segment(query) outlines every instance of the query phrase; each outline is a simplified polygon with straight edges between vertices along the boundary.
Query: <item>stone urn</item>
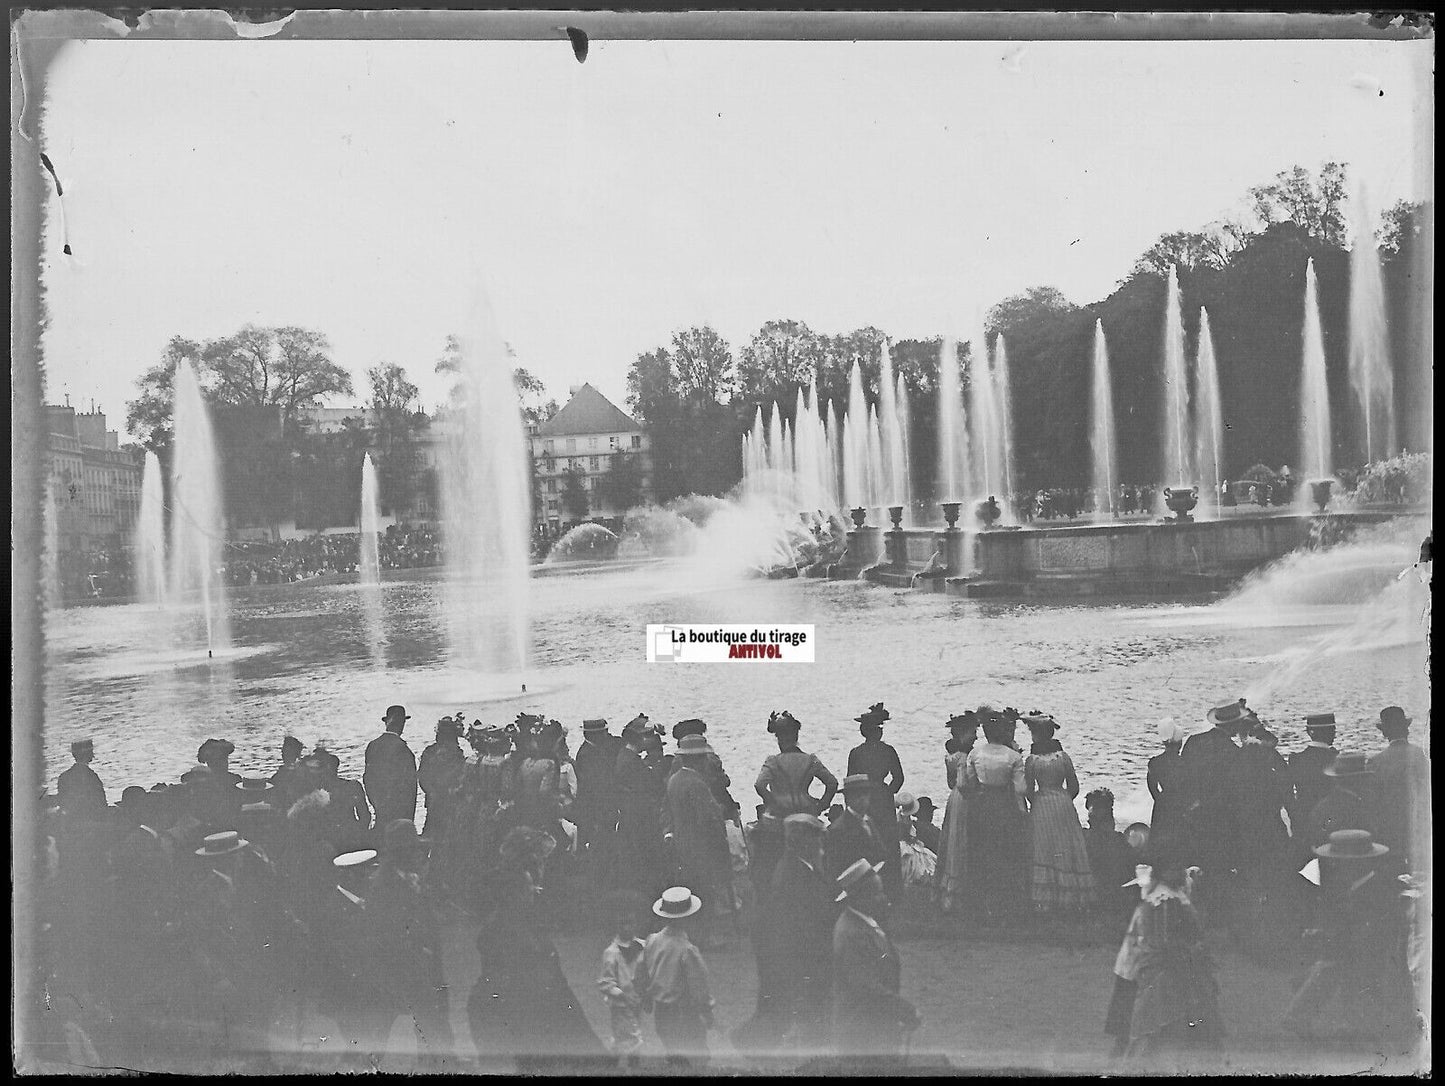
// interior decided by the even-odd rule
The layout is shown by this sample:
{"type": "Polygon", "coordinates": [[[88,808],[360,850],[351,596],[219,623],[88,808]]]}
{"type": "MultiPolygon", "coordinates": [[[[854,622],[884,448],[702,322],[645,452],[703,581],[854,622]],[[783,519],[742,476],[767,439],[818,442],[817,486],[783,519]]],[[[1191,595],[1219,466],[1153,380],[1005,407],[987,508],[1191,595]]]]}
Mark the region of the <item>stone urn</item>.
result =
{"type": "Polygon", "coordinates": [[[864,529],[867,516],[867,510],[863,507],[859,507],[851,510],[850,514],[853,522],[856,529],[864,529]]]}
{"type": "Polygon", "coordinates": [[[1194,520],[1188,513],[1198,505],[1197,487],[1180,485],[1175,487],[1165,487],[1163,492],[1166,500],[1167,507],[1175,513],[1174,522],[1179,523],[1188,522],[1194,520]]]}
{"type": "Polygon", "coordinates": [[[943,514],[948,530],[956,530],[961,508],[961,502],[943,502],[942,506],[943,514]]]}
{"type": "Polygon", "coordinates": [[[1331,498],[1333,481],[1327,478],[1313,481],[1310,484],[1313,500],[1319,513],[1323,514],[1331,498]]]}
{"type": "Polygon", "coordinates": [[[1001,516],[1001,509],[995,497],[991,495],[989,498],[979,503],[975,511],[976,518],[982,527],[986,529],[991,527],[1001,516]]]}
{"type": "Polygon", "coordinates": [[[901,530],[901,522],[903,511],[902,505],[888,507],[888,512],[892,525],[894,531],[901,530]]]}

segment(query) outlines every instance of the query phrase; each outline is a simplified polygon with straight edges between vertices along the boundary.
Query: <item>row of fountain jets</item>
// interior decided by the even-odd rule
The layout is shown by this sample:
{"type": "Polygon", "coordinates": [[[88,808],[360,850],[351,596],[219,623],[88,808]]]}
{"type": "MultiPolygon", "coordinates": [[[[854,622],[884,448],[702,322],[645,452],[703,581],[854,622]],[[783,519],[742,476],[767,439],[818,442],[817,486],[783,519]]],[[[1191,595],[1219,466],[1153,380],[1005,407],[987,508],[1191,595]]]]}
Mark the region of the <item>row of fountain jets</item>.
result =
{"type": "MultiPolygon", "coordinates": [[[[903,374],[894,372],[886,343],[881,350],[877,401],[868,403],[858,361],[852,367],[847,401],[829,405],[819,399],[815,384],[798,390],[791,425],[776,400],[767,416],[760,404],[743,444],[744,486],[749,493],[769,497],[790,508],[808,509],[904,507],[905,524],[917,515],[910,452],[911,410],[903,374]]],[[[996,495],[1006,522],[1015,512],[1009,496],[1016,494],[1008,348],[1002,333],[996,336],[991,356],[981,331],[970,340],[973,361],[967,397],[962,394],[955,341],[943,340],[939,365],[937,490],[940,501],[962,501],[967,508],[996,495]]],[[[1198,485],[1201,495],[1219,496],[1224,479],[1224,424],[1216,350],[1208,310],[1201,306],[1192,387],[1177,268],[1168,275],[1164,336],[1165,395],[1159,475],[1131,482],[1198,485]]],[[[1349,368],[1351,391],[1365,422],[1366,461],[1395,452],[1393,391],[1378,253],[1373,246],[1356,246],[1351,277],[1349,368]]],[[[1318,481],[1333,477],[1330,405],[1314,262],[1306,267],[1301,367],[1298,477],[1318,481]]],[[[1116,516],[1121,484],[1117,469],[1114,404],[1105,331],[1100,320],[1095,324],[1090,415],[1091,482],[1101,510],[1116,516]]],[[[1218,506],[1211,500],[1200,509],[1206,517],[1218,506]]]]}

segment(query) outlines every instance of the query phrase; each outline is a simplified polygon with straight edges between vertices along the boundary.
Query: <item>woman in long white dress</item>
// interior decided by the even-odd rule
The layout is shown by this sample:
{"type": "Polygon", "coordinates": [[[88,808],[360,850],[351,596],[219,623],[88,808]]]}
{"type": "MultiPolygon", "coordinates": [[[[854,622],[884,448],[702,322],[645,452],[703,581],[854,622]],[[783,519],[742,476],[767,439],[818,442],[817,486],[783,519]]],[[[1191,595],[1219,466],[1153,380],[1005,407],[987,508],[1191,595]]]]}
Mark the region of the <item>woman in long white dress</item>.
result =
{"type": "Polygon", "coordinates": [[[941,828],[935,880],[936,897],[940,908],[946,913],[956,912],[962,904],[967,870],[967,776],[964,769],[966,760],[977,739],[977,716],[972,710],[953,717],[946,724],[952,734],[945,747],[945,769],[949,791],[941,828]]]}

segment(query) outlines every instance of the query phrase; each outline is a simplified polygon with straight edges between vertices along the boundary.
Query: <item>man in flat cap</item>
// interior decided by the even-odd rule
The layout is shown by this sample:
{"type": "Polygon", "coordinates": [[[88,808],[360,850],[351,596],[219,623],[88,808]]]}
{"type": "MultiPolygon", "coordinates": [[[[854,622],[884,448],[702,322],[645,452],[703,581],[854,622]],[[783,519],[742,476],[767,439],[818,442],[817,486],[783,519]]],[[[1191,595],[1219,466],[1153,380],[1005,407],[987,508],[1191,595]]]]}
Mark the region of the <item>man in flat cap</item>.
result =
{"type": "Polygon", "coordinates": [[[409,716],[402,705],[390,705],[383,719],[385,731],[369,743],[366,749],[363,785],[371,805],[375,812],[377,825],[383,827],[398,818],[414,820],[417,797],[417,764],[415,756],[401,736],[409,716]]]}
{"type": "Polygon", "coordinates": [[[784,819],[785,852],[774,873],[764,926],[785,1043],[809,1050],[823,1044],[832,979],[832,937],[837,914],[836,892],[824,869],[823,854],[827,825],[814,814],[793,814],[784,819]]]}

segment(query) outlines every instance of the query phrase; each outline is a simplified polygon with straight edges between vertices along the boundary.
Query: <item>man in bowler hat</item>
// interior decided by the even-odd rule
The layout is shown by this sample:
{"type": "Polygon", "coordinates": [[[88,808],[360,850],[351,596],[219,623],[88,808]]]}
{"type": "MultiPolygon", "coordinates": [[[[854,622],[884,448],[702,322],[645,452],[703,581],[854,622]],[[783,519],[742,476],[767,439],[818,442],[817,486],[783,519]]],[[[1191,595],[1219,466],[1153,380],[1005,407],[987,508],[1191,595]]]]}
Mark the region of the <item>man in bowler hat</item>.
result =
{"type": "Polygon", "coordinates": [[[383,719],[385,730],[368,744],[365,754],[363,785],[379,826],[383,827],[398,818],[415,820],[417,795],[417,764],[415,756],[401,736],[409,716],[402,705],[390,705],[383,719]]]}
{"type": "Polygon", "coordinates": [[[1334,759],[1337,752],[1334,746],[1336,731],[1335,715],[1331,713],[1318,713],[1306,716],[1305,725],[1308,741],[1305,747],[1290,754],[1288,758],[1289,776],[1293,799],[1290,809],[1291,824],[1297,834],[1313,808],[1330,791],[1330,782],[1323,772],[1334,759]]]}

